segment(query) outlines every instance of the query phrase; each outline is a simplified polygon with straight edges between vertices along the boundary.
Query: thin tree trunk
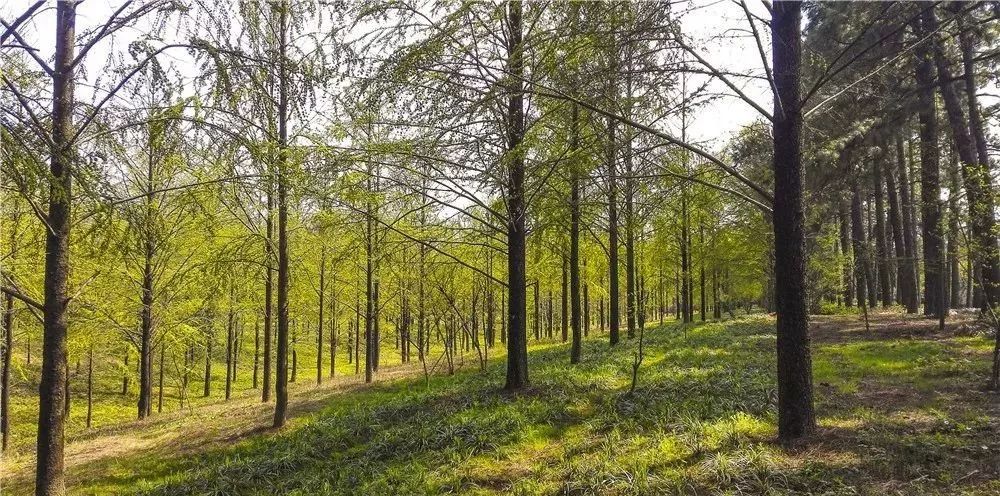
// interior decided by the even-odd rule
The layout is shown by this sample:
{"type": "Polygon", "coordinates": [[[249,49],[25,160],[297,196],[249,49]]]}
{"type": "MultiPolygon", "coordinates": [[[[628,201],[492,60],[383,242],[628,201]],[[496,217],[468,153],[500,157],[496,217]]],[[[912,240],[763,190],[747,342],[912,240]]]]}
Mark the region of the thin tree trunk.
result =
{"type": "Polygon", "coordinates": [[[323,353],[323,336],[325,297],[325,282],[326,256],[325,245],[321,251],[318,304],[318,317],[317,354],[317,360],[316,383],[318,385],[322,384],[324,354],[323,353]]]}
{"type": "MultiPolygon", "coordinates": [[[[943,239],[939,213],[940,184],[939,179],[939,159],[937,138],[938,134],[935,97],[933,93],[934,69],[930,51],[926,44],[918,44],[915,49],[917,60],[915,75],[919,104],[921,171],[921,212],[923,233],[924,285],[924,316],[935,316],[939,307],[940,292],[937,286],[941,279],[939,273],[941,269],[939,265],[941,247],[943,239]]],[[[919,33],[924,36],[931,32],[931,25],[937,24],[933,19],[933,9],[928,8],[923,11],[919,33]]]]}
{"type": "Polygon", "coordinates": [[[259,386],[259,363],[260,355],[259,357],[260,343],[260,321],[255,319],[254,349],[252,382],[254,390],[259,386]]]}
{"type": "Polygon", "coordinates": [[[93,398],[93,345],[91,344],[88,349],[87,381],[87,389],[86,393],[87,401],[86,428],[90,429],[92,426],[93,398]]]}
{"type": "Polygon", "coordinates": [[[208,331],[206,334],[206,346],[205,361],[204,382],[203,397],[210,397],[212,377],[212,354],[214,337],[210,322],[208,331]]]}
{"type": "Polygon", "coordinates": [[[287,356],[288,350],[289,290],[290,284],[288,242],[288,149],[288,133],[287,129],[288,109],[288,80],[285,60],[288,30],[288,3],[281,3],[273,6],[278,12],[279,31],[278,64],[278,128],[279,140],[277,177],[278,237],[278,267],[277,298],[278,315],[277,330],[277,361],[276,400],[273,421],[273,426],[277,428],[283,426],[285,422],[288,402],[288,371],[287,356]]]}
{"type": "Polygon", "coordinates": [[[261,398],[263,403],[270,401],[272,376],[272,363],[273,295],[273,278],[274,274],[273,265],[274,258],[273,241],[273,186],[270,177],[265,182],[267,189],[266,233],[265,246],[265,289],[263,327],[263,369],[262,394],[261,398]]]}
{"type": "Polygon", "coordinates": [[[870,307],[870,301],[867,302],[871,276],[869,272],[868,255],[868,245],[865,234],[861,201],[857,183],[852,188],[851,205],[850,209],[851,217],[852,242],[854,257],[854,273],[859,304],[866,304],[870,307]]]}
{"type": "Polygon", "coordinates": [[[901,212],[901,208],[897,191],[894,167],[888,166],[885,171],[886,188],[888,201],[888,212],[889,222],[893,244],[896,267],[896,301],[905,305],[909,300],[909,292],[911,282],[907,280],[907,266],[905,262],[907,256],[901,212]]]}
{"type": "MultiPolygon", "coordinates": [[[[165,356],[165,343],[161,342],[160,349],[160,355],[158,375],[158,393],[157,412],[162,414],[163,402],[164,370],[165,356]]],[[[89,397],[88,402],[89,404],[89,397]]]]}
{"type": "Polygon", "coordinates": [[[905,295],[904,302],[907,308],[907,313],[914,314],[919,311],[919,299],[917,277],[917,266],[916,262],[917,254],[915,221],[908,169],[904,151],[902,135],[897,135],[895,139],[897,170],[899,174],[899,195],[902,225],[903,244],[906,255],[902,258],[900,270],[901,278],[900,283],[901,293],[905,295]]]}
{"type": "MultiPolygon", "coordinates": [[[[576,161],[570,163],[571,172],[570,185],[571,194],[570,198],[571,218],[570,241],[570,295],[572,338],[570,362],[574,364],[579,363],[581,358],[582,336],[582,326],[590,324],[581,322],[581,313],[580,248],[579,244],[581,215],[580,206],[580,186],[579,167],[576,161]]],[[[578,149],[579,133],[578,129],[579,111],[575,104],[572,108],[570,142],[570,154],[574,155],[578,149]]],[[[583,305],[585,310],[587,305],[586,286],[584,286],[584,300],[583,305]]],[[[589,315],[584,315],[585,322],[589,315]]]]}
{"type": "Polygon", "coordinates": [[[560,314],[561,324],[561,341],[564,343],[568,341],[569,337],[569,306],[568,302],[569,296],[569,289],[568,262],[567,258],[563,255],[562,273],[561,298],[561,310],[560,314]]]}
{"type": "Polygon", "coordinates": [[[705,259],[704,250],[705,243],[704,234],[704,224],[699,222],[700,249],[701,251],[699,259],[700,285],[700,319],[703,323],[706,319],[706,277],[704,259],[705,259]]]}
{"type": "Polygon", "coordinates": [[[9,294],[4,294],[3,323],[3,347],[0,356],[0,451],[6,451],[9,445],[10,431],[10,375],[13,350],[13,328],[14,298],[9,294]]]}
{"type": "Polygon", "coordinates": [[[234,343],[235,339],[234,334],[234,313],[232,305],[232,291],[230,291],[230,300],[227,320],[226,363],[225,400],[229,400],[231,396],[232,384],[233,379],[232,374],[233,369],[234,343]]]}
{"type": "Polygon", "coordinates": [[[850,207],[848,201],[842,200],[838,202],[839,235],[840,245],[842,249],[843,263],[842,279],[844,303],[848,307],[854,307],[854,271],[852,270],[853,260],[853,250],[850,235],[850,219],[849,215],[850,207]]]}

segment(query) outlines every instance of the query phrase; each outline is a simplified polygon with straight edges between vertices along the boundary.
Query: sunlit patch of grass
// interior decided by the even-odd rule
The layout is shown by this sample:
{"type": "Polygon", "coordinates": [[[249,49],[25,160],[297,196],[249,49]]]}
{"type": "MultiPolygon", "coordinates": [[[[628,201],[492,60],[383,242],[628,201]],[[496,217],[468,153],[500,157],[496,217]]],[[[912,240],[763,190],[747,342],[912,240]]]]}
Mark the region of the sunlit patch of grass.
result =
{"type": "Polygon", "coordinates": [[[825,494],[949,494],[957,487],[969,493],[990,494],[1000,455],[995,419],[988,412],[989,396],[969,391],[988,364],[988,348],[981,337],[914,340],[881,340],[852,333],[850,339],[816,345],[814,357],[820,433],[808,449],[786,451],[775,443],[774,318],[753,316],[729,322],[649,327],[646,336],[647,355],[634,392],[629,394],[635,340],[610,348],[602,334],[584,342],[583,364],[570,366],[567,345],[550,342],[530,344],[531,389],[515,395],[499,392],[505,369],[498,349],[483,374],[471,363],[452,377],[410,378],[327,396],[318,412],[290,419],[288,428],[191,455],[149,457],[140,452],[89,467],[90,478],[72,482],[79,493],[209,494],[777,494],[800,493],[825,494]]]}

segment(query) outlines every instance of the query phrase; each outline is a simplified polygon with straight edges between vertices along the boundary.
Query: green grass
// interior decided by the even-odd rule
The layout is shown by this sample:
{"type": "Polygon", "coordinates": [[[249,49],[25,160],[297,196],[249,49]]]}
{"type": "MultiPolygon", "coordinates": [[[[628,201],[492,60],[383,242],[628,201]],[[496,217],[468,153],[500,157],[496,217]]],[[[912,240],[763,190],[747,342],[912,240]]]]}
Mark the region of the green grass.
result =
{"type": "MultiPolygon", "coordinates": [[[[167,448],[96,459],[70,472],[75,494],[566,494],[997,494],[1000,447],[997,435],[997,398],[978,389],[988,368],[990,344],[986,337],[930,336],[908,339],[892,337],[893,328],[865,338],[825,331],[814,338],[815,383],[820,430],[809,445],[785,451],[775,443],[774,320],[757,316],[721,323],[649,328],[646,353],[635,394],[627,394],[635,341],[610,350],[601,335],[585,342],[583,364],[569,366],[566,345],[535,344],[529,358],[532,388],[514,396],[500,391],[504,370],[502,357],[493,358],[483,373],[470,363],[456,375],[396,380],[321,397],[317,410],[296,417],[280,432],[249,435],[224,445],[175,455],[167,448]]],[[[857,326],[856,317],[832,317],[833,321],[857,326]]]]}

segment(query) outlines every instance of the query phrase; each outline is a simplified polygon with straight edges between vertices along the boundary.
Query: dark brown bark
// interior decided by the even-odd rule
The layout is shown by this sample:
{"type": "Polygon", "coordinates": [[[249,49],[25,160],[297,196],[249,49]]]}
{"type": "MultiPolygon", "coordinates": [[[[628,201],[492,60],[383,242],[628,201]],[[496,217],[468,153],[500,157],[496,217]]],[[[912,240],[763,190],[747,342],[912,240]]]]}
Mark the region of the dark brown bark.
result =
{"type": "Polygon", "coordinates": [[[10,372],[13,350],[13,324],[14,302],[13,296],[5,293],[2,326],[2,342],[3,346],[0,355],[0,451],[6,451],[9,445],[10,431],[10,416],[9,412],[10,396],[10,372]]]}
{"type": "Polygon", "coordinates": [[[288,4],[282,3],[272,6],[278,11],[279,35],[278,58],[278,155],[277,174],[278,241],[277,306],[278,310],[276,359],[277,375],[275,389],[275,408],[273,420],[273,427],[281,427],[285,424],[288,400],[288,362],[289,306],[289,287],[290,281],[288,243],[288,133],[287,129],[288,111],[288,81],[286,63],[286,51],[288,32],[288,4]]]}
{"type": "Polygon", "coordinates": [[[267,217],[265,221],[264,260],[264,366],[263,372],[264,376],[260,399],[263,404],[271,400],[271,357],[273,353],[271,349],[271,331],[274,327],[273,303],[274,299],[274,205],[274,188],[270,176],[264,183],[267,187],[267,217]]]}
{"type": "Polygon", "coordinates": [[[206,335],[205,369],[204,372],[203,397],[210,397],[212,378],[212,354],[214,337],[210,322],[206,335]]]}
{"type": "Polygon", "coordinates": [[[53,99],[48,209],[45,258],[43,339],[37,440],[36,495],[60,495],[66,492],[64,474],[65,415],[68,323],[67,316],[70,251],[71,209],[74,150],[71,138],[75,134],[73,120],[76,1],[63,1],[56,4],[56,43],[52,75],[53,99]]]}
{"type": "Polygon", "coordinates": [[[705,250],[704,227],[704,223],[699,223],[699,239],[701,252],[699,258],[699,268],[700,290],[699,294],[700,300],[700,319],[703,323],[706,319],[706,276],[704,258],[705,260],[705,250]]]}
{"type": "Polygon", "coordinates": [[[869,271],[868,254],[868,247],[864,228],[862,206],[857,184],[853,184],[850,206],[852,239],[852,245],[854,256],[853,264],[854,268],[854,277],[856,284],[858,304],[872,306],[867,302],[869,286],[871,275],[869,271]]]}
{"type": "Polygon", "coordinates": [[[273,263],[275,259],[273,247],[273,212],[274,208],[273,193],[273,185],[270,176],[265,182],[267,189],[266,233],[265,246],[265,288],[263,326],[263,361],[262,402],[270,402],[272,377],[272,340],[273,318],[273,293],[274,277],[273,263]]]}
{"type": "Polygon", "coordinates": [[[260,324],[259,320],[255,320],[254,348],[253,362],[252,385],[253,389],[257,388],[259,384],[259,375],[260,343],[260,324]]]}
{"type": "Polygon", "coordinates": [[[900,287],[908,314],[916,314],[919,310],[919,298],[917,278],[917,248],[915,219],[908,168],[905,156],[902,137],[897,135],[895,143],[896,151],[896,164],[899,175],[899,196],[902,225],[902,231],[905,253],[900,266],[900,287]]]}
{"type": "MultiPolygon", "coordinates": [[[[970,121],[966,120],[964,111],[955,86],[947,58],[944,53],[941,40],[934,38],[934,58],[940,82],[940,90],[960,161],[969,209],[970,229],[975,246],[974,255],[981,265],[981,276],[986,304],[991,307],[996,307],[1000,302],[1000,253],[997,243],[994,195],[988,162],[981,160],[970,130],[970,121]]],[[[929,32],[938,28],[934,9],[928,9],[924,15],[925,29],[929,32]]],[[[1000,333],[996,341],[1000,347],[1000,333]]]]}
{"type": "Polygon", "coordinates": [[[962,308],[961,287],[961,274],[959,256],[960,216],[960,208],[958,199],[960,192],[960,188],[958,176],[958,164],[953,161],[948,168],[949,184],[947,251],[949,277],[950,281],[948,295],[949,308],[962,308]]]}
{"type": "Polygon", "coordinates": [[[801,3],[789,2],[774,2],[772,9],[772,46],[775,95],[773,131],[774,139],[774,203],[775,287],[777,310],[778,428],[779,439],[788,442],[808,435],[816,429],[813,409],[812,374],[806,301],[804,211],[802,196],[801,130],[802,114],[799,86],[801,59],[801,3]]]}
{"type": "Polygon", "coordinates": [[[615,345],[620,341],[619,330],[620,325],[619,294],[619,256],[618,252],[619,240],[619,231],[617,209],[617,194],[616,129],[616,122],[610,117],[607,122],[608,145],[607,156],[608,180],[608,222],[609,266],[609,315],[608,320],[610,345],[615,345]]]}
{"type": "Polygon", "coordinates": [[[568,299],[569,295],[568,268],[568,260],[564,255],[563,259],[562,270],[562,279],[560,299],[561,299],[561,309],[560,313],[561,327],[561,341],[565,343],[569,338],[569,316],[568,299]]]}
{"type": "MultiPolygon", "coordinates": [[[[570,272],[570,295],[572,339],[570,362],[574,364],[579,363],[581,357],[582,335],[582,329],[581,314],[581,299],[580,256],[579,251],[581,213],[580,208],[580,174],[578,162],[575,160],[570,163],[570,207],[571,211],[570,236],[570,252],[569,256],[570,272]]],[[[579,110],[575,104],[572,109],[570,140],[570,155],[576,154],[578,146],[578,128],[579,110]]],[[[584,286],[584,310],[586,303],[586,286],[584,286]]],[[[590,316],[586,315],[584,320],[590,316]]]]}
{"type": "Polygon", "coordinates": [[[233,377],[233,365],[235,337],[233,304],[232,300],[233,296],[232,291],[230,291],[230,302],[227,317],[226,338],[226,362],[225,400],[229,400],[231,396],[233,377]]]}
{"type": "Polygon", "coordinates": [[[525,157],[521,147],[525,129],[524,116],[524,99],[522,78],[524,70],[522,31],[522,4],[520,0],[513,0],[508,4],[507,21],[508,35],[507,44],[507,66],[511,76],[508,89],[507,124],[507,152],[505,158],[508,170],[507,184],[508,222],[507,228],[509,313],[508,347],[505,390],[520,390],[529,385],[526,340],[526,221],[527,209],[525,197],[525,157]]]}
{"type": "Polygon", "coordinates": [[[165,343],[160,343],[160,355],[158,373],[158,391],[157,412],[161,414],[163,406],[164,369],[165,359],[165,343]]]}
{"type": "Polygon", "coordinates": [[[325,246],[321,251],[319,282],[318,306],[317,339],[317,361],[316,382],[318,386],[322,383],[324,354],[323,353],[324,317],[325,303],[325,283],[326,257],[325,246]]]}
{"type": "Polygon", "coordinates": [[[851,268],[853,264],[853,250],[850,237],[849,202],[842,200],[838,202],[839,239],[844,263],[842,274],[842,279],[844,303],[848,307],[854,307],[854,275],[851,268]]]}
{"type": "MultiPolygon", "coordinates": [[[[924,272],[923,288],[924,296],[924,316],[936,316],[939,307],[940,293],[938,286],[941,279],[939,264],[943,239],[940,217],[940,191],[938,137],[936,106],[933,92],[934,70],[931,54],[927,44],[918,44],[914,51],[917,59],[915,75],[918,90],[920,131],[919,129],[921,164],[921,207],[924,272]]],[[[924,9],[918,32],[925,37],[930,31],[930,25],[936,24],[933,19],[933,9],[924,9]]]]}
{"type": "Polygon", "coordinates": [[[691,298],[690,281],[690,250],[688,220],[688,206],[686,190],[686,186],[682,186],[681,195],[681,235],[680,239],[681,269],[681,313],[684,324],[693,321],[691,298]]]}
{"type": "Polygon", "coordinates": [[[88,350],[87,381],[86,391],[87,405],[86,421],[85,425],[87,429],[90,429],[92,425],[93,401],[93,345],[91,344],[88,350]]]}
{"type": "MultiPolygon", "coordinates": [[[[907,271],[909,266],[905,261],[907,256],[899,197],[897,190],[894,166],[888,166],[884,172],[888,204],[888,216],[896,267],[896,301],[905,305],[909,300],[909,292],[912,288],[912,279],[908,280],[907,271]]],[[[911,273],[908,278],[913,278],[911,273]]]]}
{"type": "Polygon", "coordinates": [[[876,239],[876,258],[879,287],[879,294],[882,307],[889,307],[892,303],[891,271],[888,251],[885,221],[885,213],[883,187],[883,181],[884,155],[880,155],[875,158],[873,163],[874,177],[873,187],[875,191],[875,230],[874,235],[876,239]]]}

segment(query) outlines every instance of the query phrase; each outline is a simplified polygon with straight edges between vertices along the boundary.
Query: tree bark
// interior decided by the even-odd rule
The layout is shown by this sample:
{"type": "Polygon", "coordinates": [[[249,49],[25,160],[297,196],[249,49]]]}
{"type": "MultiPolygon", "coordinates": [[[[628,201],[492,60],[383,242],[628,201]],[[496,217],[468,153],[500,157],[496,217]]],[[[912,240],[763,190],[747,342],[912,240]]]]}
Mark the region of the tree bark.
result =
{"type": "Polygon", "coordinates": [[[525,199],[525,156],[521,149],[525,126],[524,119],[524,99],[522,78],[524,70],[522,31],[522,4],[520,0],[513,0],[508,5],[507,22],[508,26],[507,66],[511,75],[508,91],[507,123],[508,207],[508,288],[509,310],[508,351],[505,390],[520,390],[529,385],[526,342],[526,219],[527,211],[525,199]]]}
{"type": "MultiPolygon", "coordinates": [[[[579,246],[581,214],[580,209],[580,178],[578,161],[574,158],[570,163],[570,206],[571,210],[570,237],[570,297],[572,337],[570,360],[572,364],[580,363],[581,355],[582,339],[580,261],[579,246]]],[[[578,127],[579,113],[578,108],[575,104],[572,108],[570,140],[570,155],[574,156],[577,152],[579,137],[578,127]]],[[[584,285],[584,292],[586,295],[586,289],[584,285]]]]}
{"type": "MultiPolygon", "coordinates": [[[[976,249],[974,253],[982,268],[982,280],[986,305],[993,308],[1000,304],[1000,251],[997,244],[995,209],[992,181],[987,161],[981,160],[970,130],[970,121],[966,120],[964,111],[954,85],[949,63],[944,53],[941,40],[934,37],[934,59],[937,67],[940,91],[944,101],[946,113],[952,131],[961,166],[969,209],[970,228],[976,249]]],[[[937,22],[933,8],[928,8],[924,14],[925,30],[931,32],[937,29],[937,22]]],[[[1000,333],[996,341],[1000,347],[1000,333]]]]}
{"type": "Polygon", "coordinates": [[[317,361],[316,382],[318,386],[322,383],[324,354],[323,353],[323,336],[325,297],[325,283],[326,255],[325,246],[321,251],[318,304],[318,317],[317,354],[317,361]]]}
{"type": "Polygon", "coordinates": [[[900,283],[901,293],[905,295],[904,303],[909,314],[916,314],[919,310],[919,298],[917,278],[917,249],[915,220],[908,168],[904,150],[902,135],[897,135],[895,140],[897,169],[899,174],[899,196],[902,221],[902,232],[905,251],[905,256],[902,260],[900,269],[901,279],[900,283]]]}
{"type": "MultiPolygon", "coordinates": [[[[920,131],[921,177],[921,211],[923,235],[924,283],[924,316],[936,316],[940,302],[940,292],[938,286],[941,279],[939,262],[943,237],[940,222],[940,208],[939,204],[940,192],[937,114],[933,91],[934,79],[934,70],[930,51],[926,44],[918,44],[915,50],[917,61],[915,77],[918,90],[920,131]]],[[[931,26],[935,25],[933,9],[929,8],[922,11],[919,32],[923,37],[931,33],[931,26]]]]}
{"type": "Polygon", "coordinates": [[[885,171],[885,176],[888,205],[888,213],[889,223],[893,244],[896,267],[896,301],[905,305],[909,300],[909,295],[912,273],[907,276],[907,267],[906,260],[907,256],[899,197],[897,190],[894,166],[888,166],[885,171]]]}
{"type": "Polygon", "coordinates": [[[842,275],[843,292],[844,302],[847,307],[854,307],[854,271],[852,270],[853,258],[853,250],[851,241],[850,226],[849,202],[842,200],[838,202],[839,239],[844,263],[842,275]]]}
{"type": "Polygon", "coordinates": [[[887,236],[885,222],[885,212],[883,186],[883,166],[884,156],[880,155],[874,158],[873,169],[874,174],[873,181],[873,187],[875,191],[875,226],[876,248],[876,258],[880,300],[883,308],[891,306],[892,302],[891,270],[887,242],[887,236]]]}
{"type": "Polygon", "coordinates": [[[10,397],[10,372],[13,350],[13,324],[14,302],[13,296],[5,294],[4,299],[3,322],[3,347],[0,356],[0,451],[6,451],[9,445],[10,431],[10,415],[9,411],[10,397]]]}
{"type": "Polygon", "coordinates": [[[53,91],[52,131],[48,215],[45,258],[43,343],[37,438],[36,495],[65,495],[64,463],[66,378],[68,321],[67,316],[70,252],[71,209],[74,148],[71,138],[74,134],[73,114],[74,108],[74,77],[76,1],[63,1],[56,4],[56,43],[52,77],[53,91]]]}
{"type": "Polygon", "coordinates": [[[265,289],[263,327],[263,362],[262,403],[270,402],[272,375],[272,357],[273,295],[274,275],[273,264],[274,260],[273,239],[273,214],[274,206],[272,178],[271,174],[265,182],[267,189],[266,233],[265,246],[265,289]]]}
{"type": "Polygon", "coordinates": [[[287,197],[288,179],[288,133],[287,129],[288,111],[288,81],[286,63],[286,53],[288,30],[287,11],[289,6],[286,2],[274,6],[278,11],[279,33],[278,64],[278,149],[277,187],[278,227],[278,262],[277,303],[278,311],[277,334],[277,376],[275,392],[276,399],[273,423],[274,428],[281,427],[285,424],[288,399],[288,369],[289,289],[290,284],[288,242],[288,201],[287,197]]]}
{"type": "Polygon", "coordinates": [[[87,401],[86,428],[90,429],[92,426],[93,398],[93,345],[91,344],[88,349],[87,383],[87,389],[86,393],[87,401]]]}
{"type": "Polygon", "coordinates": [[[854,276],[856,284],[858,303],[863,306],[870,303],[866,303],[871,276],[869,272],[868,253],[868,247],[864,228],[862,206],[857,184],[852,185],[851,208],[852,244],[854,256],[854,276]]]}
{"type": "Polygon", "coordinates": [[[212,356],[214,337],[210,322],[208,331],[206,334],[206,344],[205,363],[204,380],[203,397],[210,397],[212,378],[212,356]]]}
{"type": "Polygon", "coordinates": [[[816,429],[813,409],[812,374],[806,302],[804,215],[802,193],[801,131],[802,115],[800,94],[801,38],[801,2],[774,2],[772,9],[772,45],[775,94],[773,131],[774,139],[774,170],[775,184],[773,217],[775,254],[775,286],[777,310],[778,426],[779,439],[788,442],[808,435],[816,429]]]}

